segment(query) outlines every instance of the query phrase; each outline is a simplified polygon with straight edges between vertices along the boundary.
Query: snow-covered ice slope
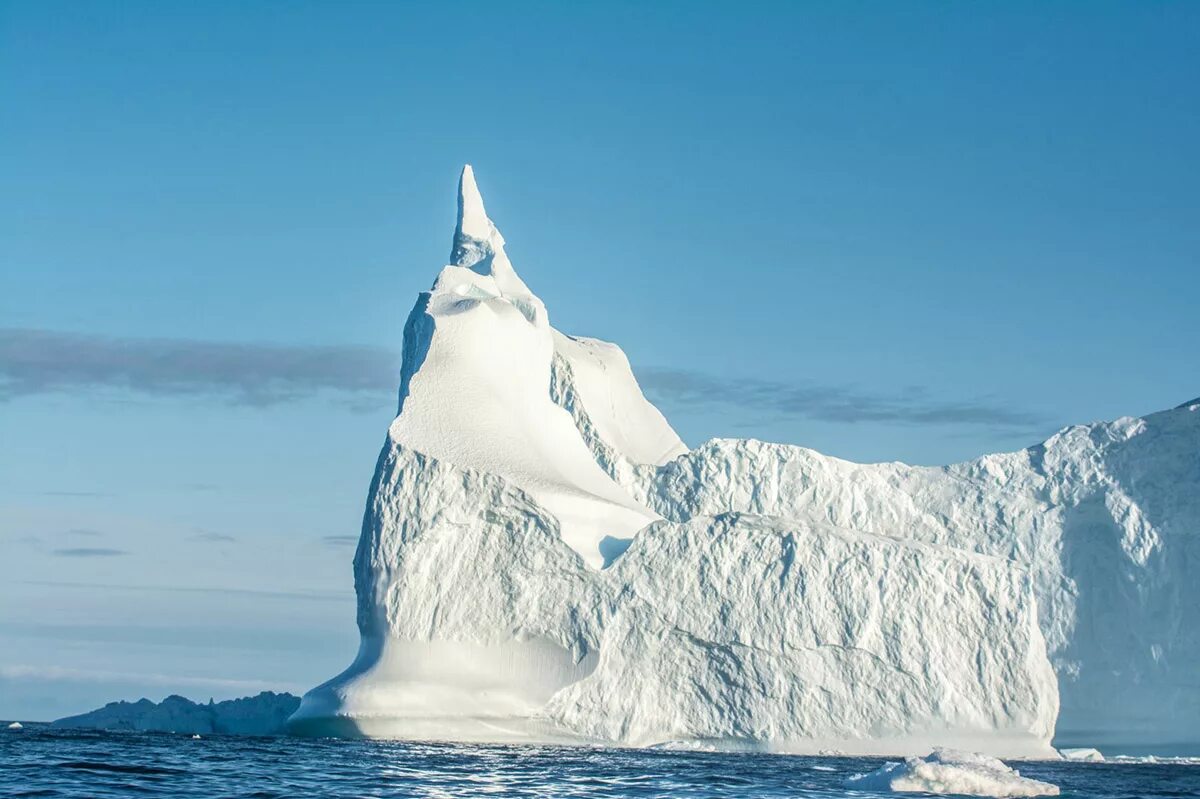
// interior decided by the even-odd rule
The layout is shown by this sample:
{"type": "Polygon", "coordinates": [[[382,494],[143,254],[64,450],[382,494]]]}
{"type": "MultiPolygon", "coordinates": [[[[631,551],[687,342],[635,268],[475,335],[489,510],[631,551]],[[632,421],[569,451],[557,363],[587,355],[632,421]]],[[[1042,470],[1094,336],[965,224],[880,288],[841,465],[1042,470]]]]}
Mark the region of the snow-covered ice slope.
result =
{"type": "Polygon", "coordinates": [[[1090,691],[1118,691],[1115,711],[1092,693],[1093,729],[1129,720],[1119,690],[1155,695],[1155,709],[1178,704],[1166,717],[1181,720],[1199,692],[1174,659],[1196,648],[1196,624],[1185,617],[1196,588],[1178,581],[1194,553],[1196,496],[1179,496],[1198,484],[1194,411],[1168,431],[1153,417],[1065,431],[1040,448],[943,469],[850,464],[806,450],[747,441],[713,441],[690,453],[638,387],[625,355],[614,344],[563,335],[550,326],[545,307],[513,270],[468,169],[463,172],[451,262],[417,302],[406,325],[400,399],[371,487],[355,564],[361,649],[349,669],[306,695],[291,724],[295,732],[477,740],[578,740],[640,745],[677,742],[796,751],[828,750],[913,754],[949,743],[999,755],[1050,755],[1060,683],[1086,708],[1090,691]],[[1151,654],[1127,651],[1104,636],[1105,607],[1118,624],[1148,624],[1120,631],[1126,643],[1155,645],[1151,654]],[[1158,671],[1103,673],[1151,658],[1158,671]]]}
{"type": "MultiPolygon", "coordinates": [[[[561,537],[591,565],[602,566],[604,539],[626,540],[657,516],[632,499],[599,466],[577,432],[571,417],[552,401],[548,389],[556,342],[543,304],[516,275],[505,253],[503,237],[487,217],[470,168],[464,170],[460,183],[459,218],[450,265],[443,269],[430,292],[421,295],[406,325],[400,411],[390,430],[390,441],[463,468],[500,476],[529,494],[558,519],[561,537]]],[[[621,433],[614,423],[606,431],[621,433]]]]}
{"type": "Polygon", "coordinates": [[[555,357],[553,364],[550,394],[555,401],[571,412],[582,437],[596,456],[598,462],[610,473],[625,474],[641,466],[660,466],[688,452],[687,448],[657,408],[646,400],[634,377],[627,358],[618,346],[600,340],[568,336],[554,330],[555,357]]]}

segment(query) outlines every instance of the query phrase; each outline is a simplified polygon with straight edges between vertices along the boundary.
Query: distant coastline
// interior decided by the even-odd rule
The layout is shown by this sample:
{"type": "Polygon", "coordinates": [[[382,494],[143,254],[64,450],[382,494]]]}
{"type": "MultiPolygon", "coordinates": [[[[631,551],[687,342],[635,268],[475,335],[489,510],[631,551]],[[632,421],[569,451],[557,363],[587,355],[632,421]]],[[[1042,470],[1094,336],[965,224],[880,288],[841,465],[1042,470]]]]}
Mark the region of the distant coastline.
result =
{"type": "Polygon", "coordinates": [[[158,703],[143,698],[135,702],[115,701],[93,711],[52,721],[50,726],[56,728],[83,728],[120,731],[167,732],[194,734],[284,735],[287,718],[299,707],[300,698],[292,694],[265,691],[255,696],[217,702],[198,703],[178,695],[170,695],[158,703]]]}

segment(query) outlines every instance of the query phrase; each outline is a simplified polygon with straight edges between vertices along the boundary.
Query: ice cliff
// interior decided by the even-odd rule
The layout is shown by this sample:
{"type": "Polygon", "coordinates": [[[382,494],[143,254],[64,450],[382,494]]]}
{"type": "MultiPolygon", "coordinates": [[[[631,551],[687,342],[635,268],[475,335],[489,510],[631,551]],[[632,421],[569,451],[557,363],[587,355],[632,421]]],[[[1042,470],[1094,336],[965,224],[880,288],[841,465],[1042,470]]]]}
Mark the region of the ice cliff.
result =
{"type": "Polygon", "coordinates": [[[462,174],[451,261],[419,298],[406,323],[398,414],[389,429],[371,486],[354,566],[361,646],[348,670],[309,692],[289,724],[296,733],[455,739],[606,742],[635,745],[681,742],[776,750],[914,754],[945,744],[1001,755],[1049,755],[1054,728],[1086,744],[1143,734],[1167,741],[1196,740],[1200,705],[1200,593],[1188,568],[1200,561],[1200,403],[1140,419],[1066,429],[1037,447],[943,468],[853,464],[798,447],[715,439],[690,452],[641,391],[619,347],[552,329],[545,307],[514,271],[467,167],[462,174]]]}
{"type": "Polygon", "coordinates": [[[818,519],[855,529],[1004,558],[1024,569],[1033,580],[1040,624],[1058,680],[1061,708],[1057,724],[1058,739],[1067,744],[1161,746],[1200,742],[1200,589],[1195,572],[1200,561],[1200,402],[1146,416],[1066,428],[1038,446],[941,468],[849,463],[802,448],[751,441],[713,440],[660,468],[643,470],[625,481],[632,494],[666,518],[682,520],[729,511],[818,519]]]}

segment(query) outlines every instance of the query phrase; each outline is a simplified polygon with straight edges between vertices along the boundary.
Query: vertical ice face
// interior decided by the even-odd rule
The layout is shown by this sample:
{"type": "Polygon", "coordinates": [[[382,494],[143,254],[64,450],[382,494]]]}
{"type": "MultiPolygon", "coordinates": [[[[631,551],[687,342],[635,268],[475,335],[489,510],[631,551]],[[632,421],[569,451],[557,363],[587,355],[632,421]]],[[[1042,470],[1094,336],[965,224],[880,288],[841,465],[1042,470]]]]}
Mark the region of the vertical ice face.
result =
{"type": "Polygon", "coordinates": [[[354,566],[362,645],[349,669],[307,694],[292,723],[296,732],[471,740],[589,741],[644,745],[676,740],[776,750],[914,754],[951,743],[998,755],[1048,755],[1059,703],[1047,642],[1066,698],[1066,718],[1092,737],[1134,728],[1143,739],[1197,734],[1200,644],[1194,565],[1200,561],[1200,407],[1064,431],[1040,447],[940,469],[847,463],[806,449],[751,441],[711,441],[689,452],[659,411],[646,400],[618,346],[554,331],[544,305],[514,271],[468,166],[459,180],[458,215],[450,262],[416,304],[406,324],[400,410],[388,431],[371,488],[354,566]]]}
{"type": "Polygon", "coordinates": [[[1056,731],[1065,744],[1117,747],[1174,746],[1200,741],[1200,588],[1195,572],[1200,552],[1200,405],[1186,405],[1142,418],[1074,426],[1027,450],[988,456],[943,468],[847,462],[799,447],[752,441],[712,440],[662,468],[622,477],[632,494],[668,519],[680,521],[731,511],[795,518],[818,518],[841,526],[951,548],[1008,558],[1033,577],[1041,627],[1058,677],[1062,703],[1056,731]]]}

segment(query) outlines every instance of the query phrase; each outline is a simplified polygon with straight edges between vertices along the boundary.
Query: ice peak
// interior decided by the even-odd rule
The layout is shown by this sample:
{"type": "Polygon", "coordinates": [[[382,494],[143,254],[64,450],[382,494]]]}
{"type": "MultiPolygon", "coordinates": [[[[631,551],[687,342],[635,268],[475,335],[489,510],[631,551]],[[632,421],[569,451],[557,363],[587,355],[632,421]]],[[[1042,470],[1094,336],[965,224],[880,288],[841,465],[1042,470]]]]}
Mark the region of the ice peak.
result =
{"type": "Polygon", "coordinates": [[[492,224],[486,213],[482,197],[477,186],[471,165],[467,164],[463,168],[459,181],[458,204],[458,215],[455,239],[468,238],[479,240],[487,240],[491,234],[492,224]]]}
{"type": "MultiPolygon", "coordinates": [[[[459,180],[458,217],[449,263],[453,267],[469,269],[479,275],[494,278],[502,295],[509,298],[523,297],[521,311],[531,322],[539,315],[536,308],[528,302],[531,298],[539,308],[541,304],[516,274],[504,251],[504,238],[488,216],[476,183],[472,167],[468,164],[464,166],[459,180]]],[[[450,278],[454,284],[461,282],[460,276],[450,278]]],[[[544,318],[544,306],[540,315],[544,318]]]]}
{"type": "Polygon", "coordinates": [[[495,259],[506,260],[503,255],[504,240],[488,216],[476,183],[472,168],[469,164],[464,166],[459,182],[458,205],[458,215],[451,255],[451,265],[469,268],[480,274],[493,274],[495,259]]]}

